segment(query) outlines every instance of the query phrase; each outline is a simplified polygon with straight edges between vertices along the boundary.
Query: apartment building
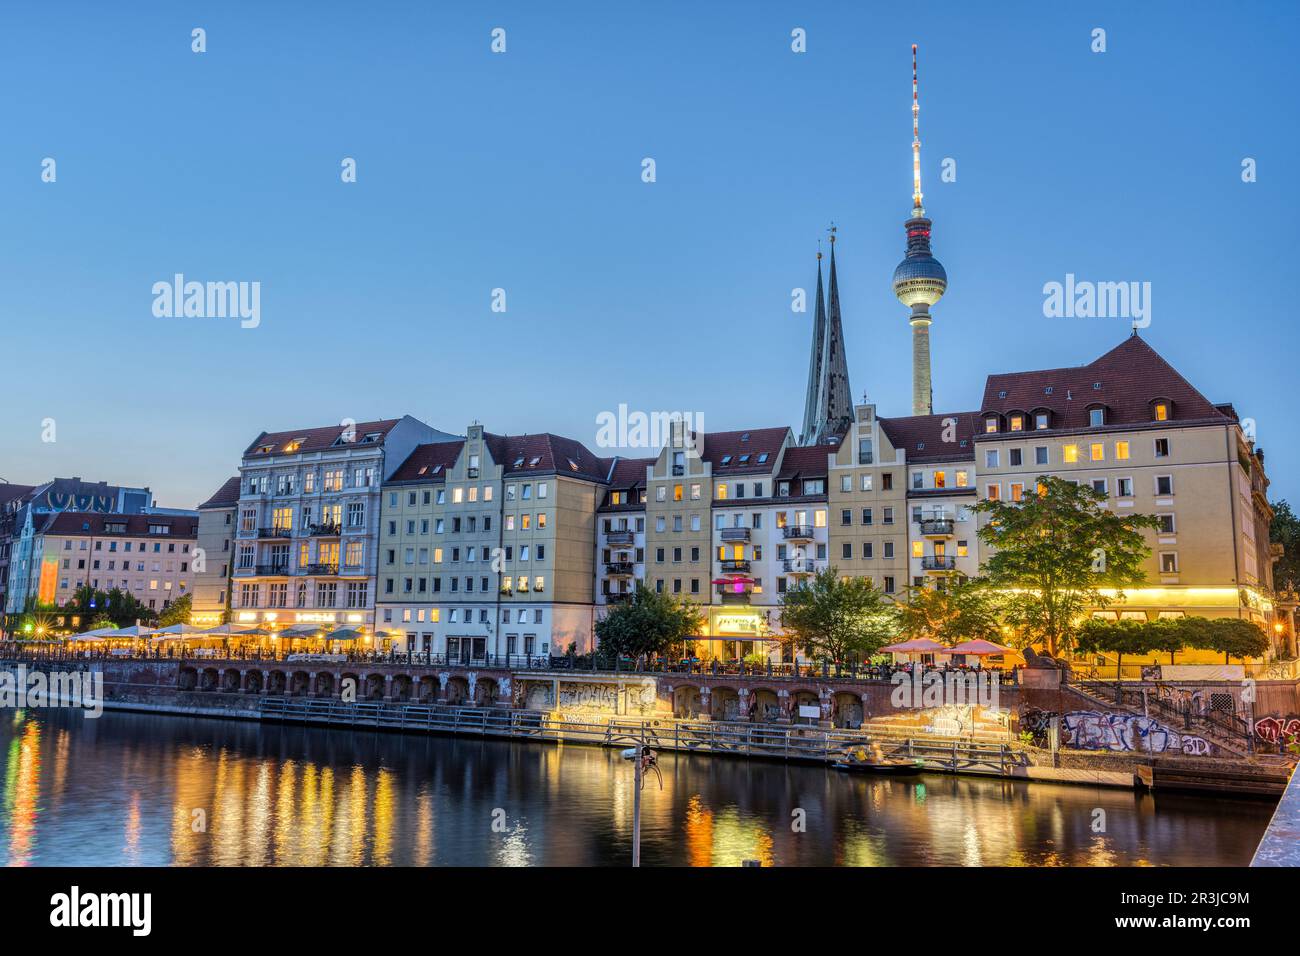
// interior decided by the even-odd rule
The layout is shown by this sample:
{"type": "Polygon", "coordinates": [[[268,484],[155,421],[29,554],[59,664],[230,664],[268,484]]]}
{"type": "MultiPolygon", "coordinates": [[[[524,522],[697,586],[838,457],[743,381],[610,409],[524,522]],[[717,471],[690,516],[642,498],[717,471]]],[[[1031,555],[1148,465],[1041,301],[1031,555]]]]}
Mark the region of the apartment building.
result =
{"type": "Polygon", "coordinates": [[[198,517],[169,514],[98,514],[79,512],[62,512],[42,516],[32,539],[32,559],[35,566],[36,597],[40,603],[60,607],[72,600],[78,588],[85,586],[104,592],[117,589],[130,594],[151,610],[160,611],[189,592],[193,576],[192,563],[197,540],[198,517]]]}
{"type": "Polygon", "coordinates": [[[1261,454],[1254,450],[1232,405],[1211,403],[1141,338],[1135,334],[1098,359],[1083,366],[988,376],[975,439],[979,497],[1016,501],[1034,492],[1037,477],[1045,474],[1087,484],[1107,496],[1106,506],[1118,513],[1152,513],[1160,519],[1160,530],[1144,532],[1152,553],[1146,565],[1147,585],[1125,590],[1122,602],[1095,614],[1105,618],[1152,619],[1189,615],[1246,617],[1268,627],[1272,617],[1272,560],[1267,538],[1268,511],[1261,454]]]}
{"type": "Polygon", "coordinates": [[[227,622],[230,606],[230,593],[234,556],[234,538],[241,487],[241,477],[233,476],[225,481],[219,489],[198,507],[197,546],[194,565],[190,624],[202,627],[211,627],[227,622]]]}
{"type": "Polygon", "coordinates": [[[505,436],[489,434],[477,423],[470,425],[463,440],[426,444],[415,449],[384,484],[379,547],[379,627],[393,634],[394,646],[420,653],[435,653],[463,661],[565,654],[571,644],[581,653],[592,644],[597,514],[611,466],[576,441],[552,434],[505,436]]]}
{"type": "Polygon", "coordinates": [[[24,504],[28,501],[35,486],[22,485],[3,482],[0,486],[0,634],[6,633],[4,626],[7,604],[6,595],[9,579],[9,567],[16,534],[18,515],[24,504]]]}
{"type": "Polygon", "coordinates": [[[247,624],[349,626],[372,637],[375,624],[375,596],[382,485],[419,445],[455,438],[411,417],[261,433],[242,454],[234,545],[231,613],[235,623],[247,624]]]}
{"type": "Polygon", "coordinates": [[[608,486],[597,510],[597,588],[595,600],[598,609],[629,600],[637,584],[646,581],[646,542],[648,477],[656,458],[620,458],[613,459],[609,473],[608,486]]]}

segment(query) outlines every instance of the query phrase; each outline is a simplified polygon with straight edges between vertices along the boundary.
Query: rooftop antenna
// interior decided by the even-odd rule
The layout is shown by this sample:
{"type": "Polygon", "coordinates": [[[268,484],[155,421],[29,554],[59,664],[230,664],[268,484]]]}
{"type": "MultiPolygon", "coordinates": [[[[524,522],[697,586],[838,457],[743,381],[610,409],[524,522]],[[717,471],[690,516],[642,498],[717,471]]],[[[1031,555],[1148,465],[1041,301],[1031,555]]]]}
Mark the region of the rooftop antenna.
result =
{"type": "Polygon", "coordinates": [[[921,181],[919,125],[919,105],[917,63],[917,44],[912,44],[913,62],[913,102],[912,106],[914,135],[912,147],[913,155],[914,204],[914,215],[919,216],[923,214],[921,181]]]}

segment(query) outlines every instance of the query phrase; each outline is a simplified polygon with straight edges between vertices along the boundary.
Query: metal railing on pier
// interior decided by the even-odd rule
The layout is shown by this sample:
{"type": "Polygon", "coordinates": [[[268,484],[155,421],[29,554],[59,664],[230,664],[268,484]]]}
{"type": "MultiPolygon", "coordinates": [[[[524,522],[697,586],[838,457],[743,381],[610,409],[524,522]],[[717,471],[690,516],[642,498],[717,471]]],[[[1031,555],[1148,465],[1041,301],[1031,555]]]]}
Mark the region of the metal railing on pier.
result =
{"type": "Polygon", "coordinates": [[[616,717],[578,721],[562,719],[550,712],[388,702],[345,703],[334,699],[267,697],[258,702],[261,717],[264,721],[484,736],[540,741],[579,743],[622,748],[644,743],[656,749],[814,762],[831,764],[877,742],[885,756],[916,761],[923,770],[1008,776],[1030,763],[1027,753],[1012,746],[942,737],[917,736],[902,740],[874,736],[868,731],[833,730],[804,726],[616,717]]]}

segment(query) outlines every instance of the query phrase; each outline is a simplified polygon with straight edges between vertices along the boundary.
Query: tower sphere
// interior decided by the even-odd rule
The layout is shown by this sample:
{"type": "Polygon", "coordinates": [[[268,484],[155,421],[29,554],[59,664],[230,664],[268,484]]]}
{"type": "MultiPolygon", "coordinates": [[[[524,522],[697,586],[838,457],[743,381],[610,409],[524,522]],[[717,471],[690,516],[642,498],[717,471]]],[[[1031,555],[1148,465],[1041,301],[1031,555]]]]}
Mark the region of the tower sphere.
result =
{"type": "Polygon", "coordinates": [[[896,268],[893,274],[893,289],[896,296],[903,304],[909,307],[919,304],[930,306],[937,302],[946,291],[947,281],[946,271],[940,262],[931,255],[926,254],[905,257],[896,268]]]}

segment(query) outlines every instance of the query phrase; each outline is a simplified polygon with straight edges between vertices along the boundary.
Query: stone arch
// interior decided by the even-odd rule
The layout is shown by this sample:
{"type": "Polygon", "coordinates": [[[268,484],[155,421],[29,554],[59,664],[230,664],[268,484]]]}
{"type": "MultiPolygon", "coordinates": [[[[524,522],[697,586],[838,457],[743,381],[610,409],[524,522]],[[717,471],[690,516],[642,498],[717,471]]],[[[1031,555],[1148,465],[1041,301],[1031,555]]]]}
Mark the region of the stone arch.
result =
{"type": "Polygon", "coordinates": [[[799,711],[800,706],[817,706],[820,714],[821,699],[816,690],[805,688],[790,691],[790,719],[796,723],[815,724],[817,719],[800,716],[799,711]]]}
{"type": "Polygon", "coordinates": [[[480,706],[492,706],[496,704],[499,696],[499,686],[496,680],[490,677],[479,677],[475,684],[474,695],[474,702],[480,706]]]}
{"type": "Polygon", "coordinates": [[[305,671],[295,671],[290,675],[289,691],[292,696],[307,696],[310,692],[311,681],[310,674],[305,671]]]}
{"type": "Polygon", "coordinates": [[[679,685],[673,689],[673,712],[675,716],[690,719],[699,718],[702,708],[700,688],[695,685],[679,685]]]}
{"type": "Polygon", "coordinates": [[[862,700],[858,694],[842,691],[834,694],[832,700],[832,717],[833,727],[844,729],[857,729],[862,725],[864,717],[862,700]]]}
{"type": "Polygon", "coordinates": [[[234,668],[227,668],[222,673],[220,689],[224,692],[233,693],[240,691],[242,681],[240,672],[234,668]]]}
{"type": "Polygon", "coordinates": [[[465,705],[470,699],[469,683],[465,677],[457,675],[449,678],[446,685],[446,698],[448,703],[454,705],[465,705]]]}
{"type": "Polygon", "coordinates": [[[377,673],[367,674],[364,681],[364,692],[359,695],[360,699],[367,700],[381,700],[385,695],[385,675],[377,673]]]}
{"type": "Polygon", "coordinates": [[[286,673],[280,670],[271,670],[267,676],[267,693],[280,694],[284,693],[286,685],[286,673]]]}
{"type": "Polygon", "coordinates": [[[340,675],[338,693],[341,698],[345,692],[351,694],[353,701],[363,699],[363,683],[359,675],[354,672],[345,672],[340,675]]]}
{"type": "Polygon", "coordinates": [[[745,715],[740,712],[740,699],[737,689],[730,687],[713,687],[711,694],[711,716],[714,721],[735,721],[745,719],[745,715]]]}
{"type": "Polygon", "coordinates": [[[394,701],[407,701],[411,699],[411,693],[413,684],[412,679],[409,675],[403,674],[393,676],[391,684],[391,696],[394,701]]]}
{"type": "Polygon", "coordinates": [[[213,691],[217,689],[219,685],[219,671],[215,668],[210,667],[204,669],[201,673],[199,683],[199,689],[205,691],[213,691]]]}
{"type": "Polygon", "coordinates": [[[780,699],[777,691],[770,688],[757,688],[752,692],[751,721],[769,723],[775,722],[783,716],[780,707],[780,699]]]}
{"type": "Polygon", "coordinates": [[[422,703],[430,704],[434,703],[438,700],[440,687],[440,683],[437,677],[433,675],[424,675],[419,679],[418,686],[418,700],[422,703]]]}
{"type": "Polygon", "coordinates": [[[197,670],[193,667],[181,667],[178,674],[177,683],[178,689],[182,691],[191,691],[197,689],[199,681],[199,676],[197,670]]]}
{"type": "Polygon", "coordinates": [[[251,670],[243,675],[243,688],[246,693],[255,694],[260,693],[263,688],[263,679],[260,671],[251,670]]]}
{"type": "Polygon", "coordinates": [[[315,695],[328,697],[334,695],[335,687],[334,677],[332,673],[328,672],[318,672],[316,676],[315,687],[315,695]]]}

